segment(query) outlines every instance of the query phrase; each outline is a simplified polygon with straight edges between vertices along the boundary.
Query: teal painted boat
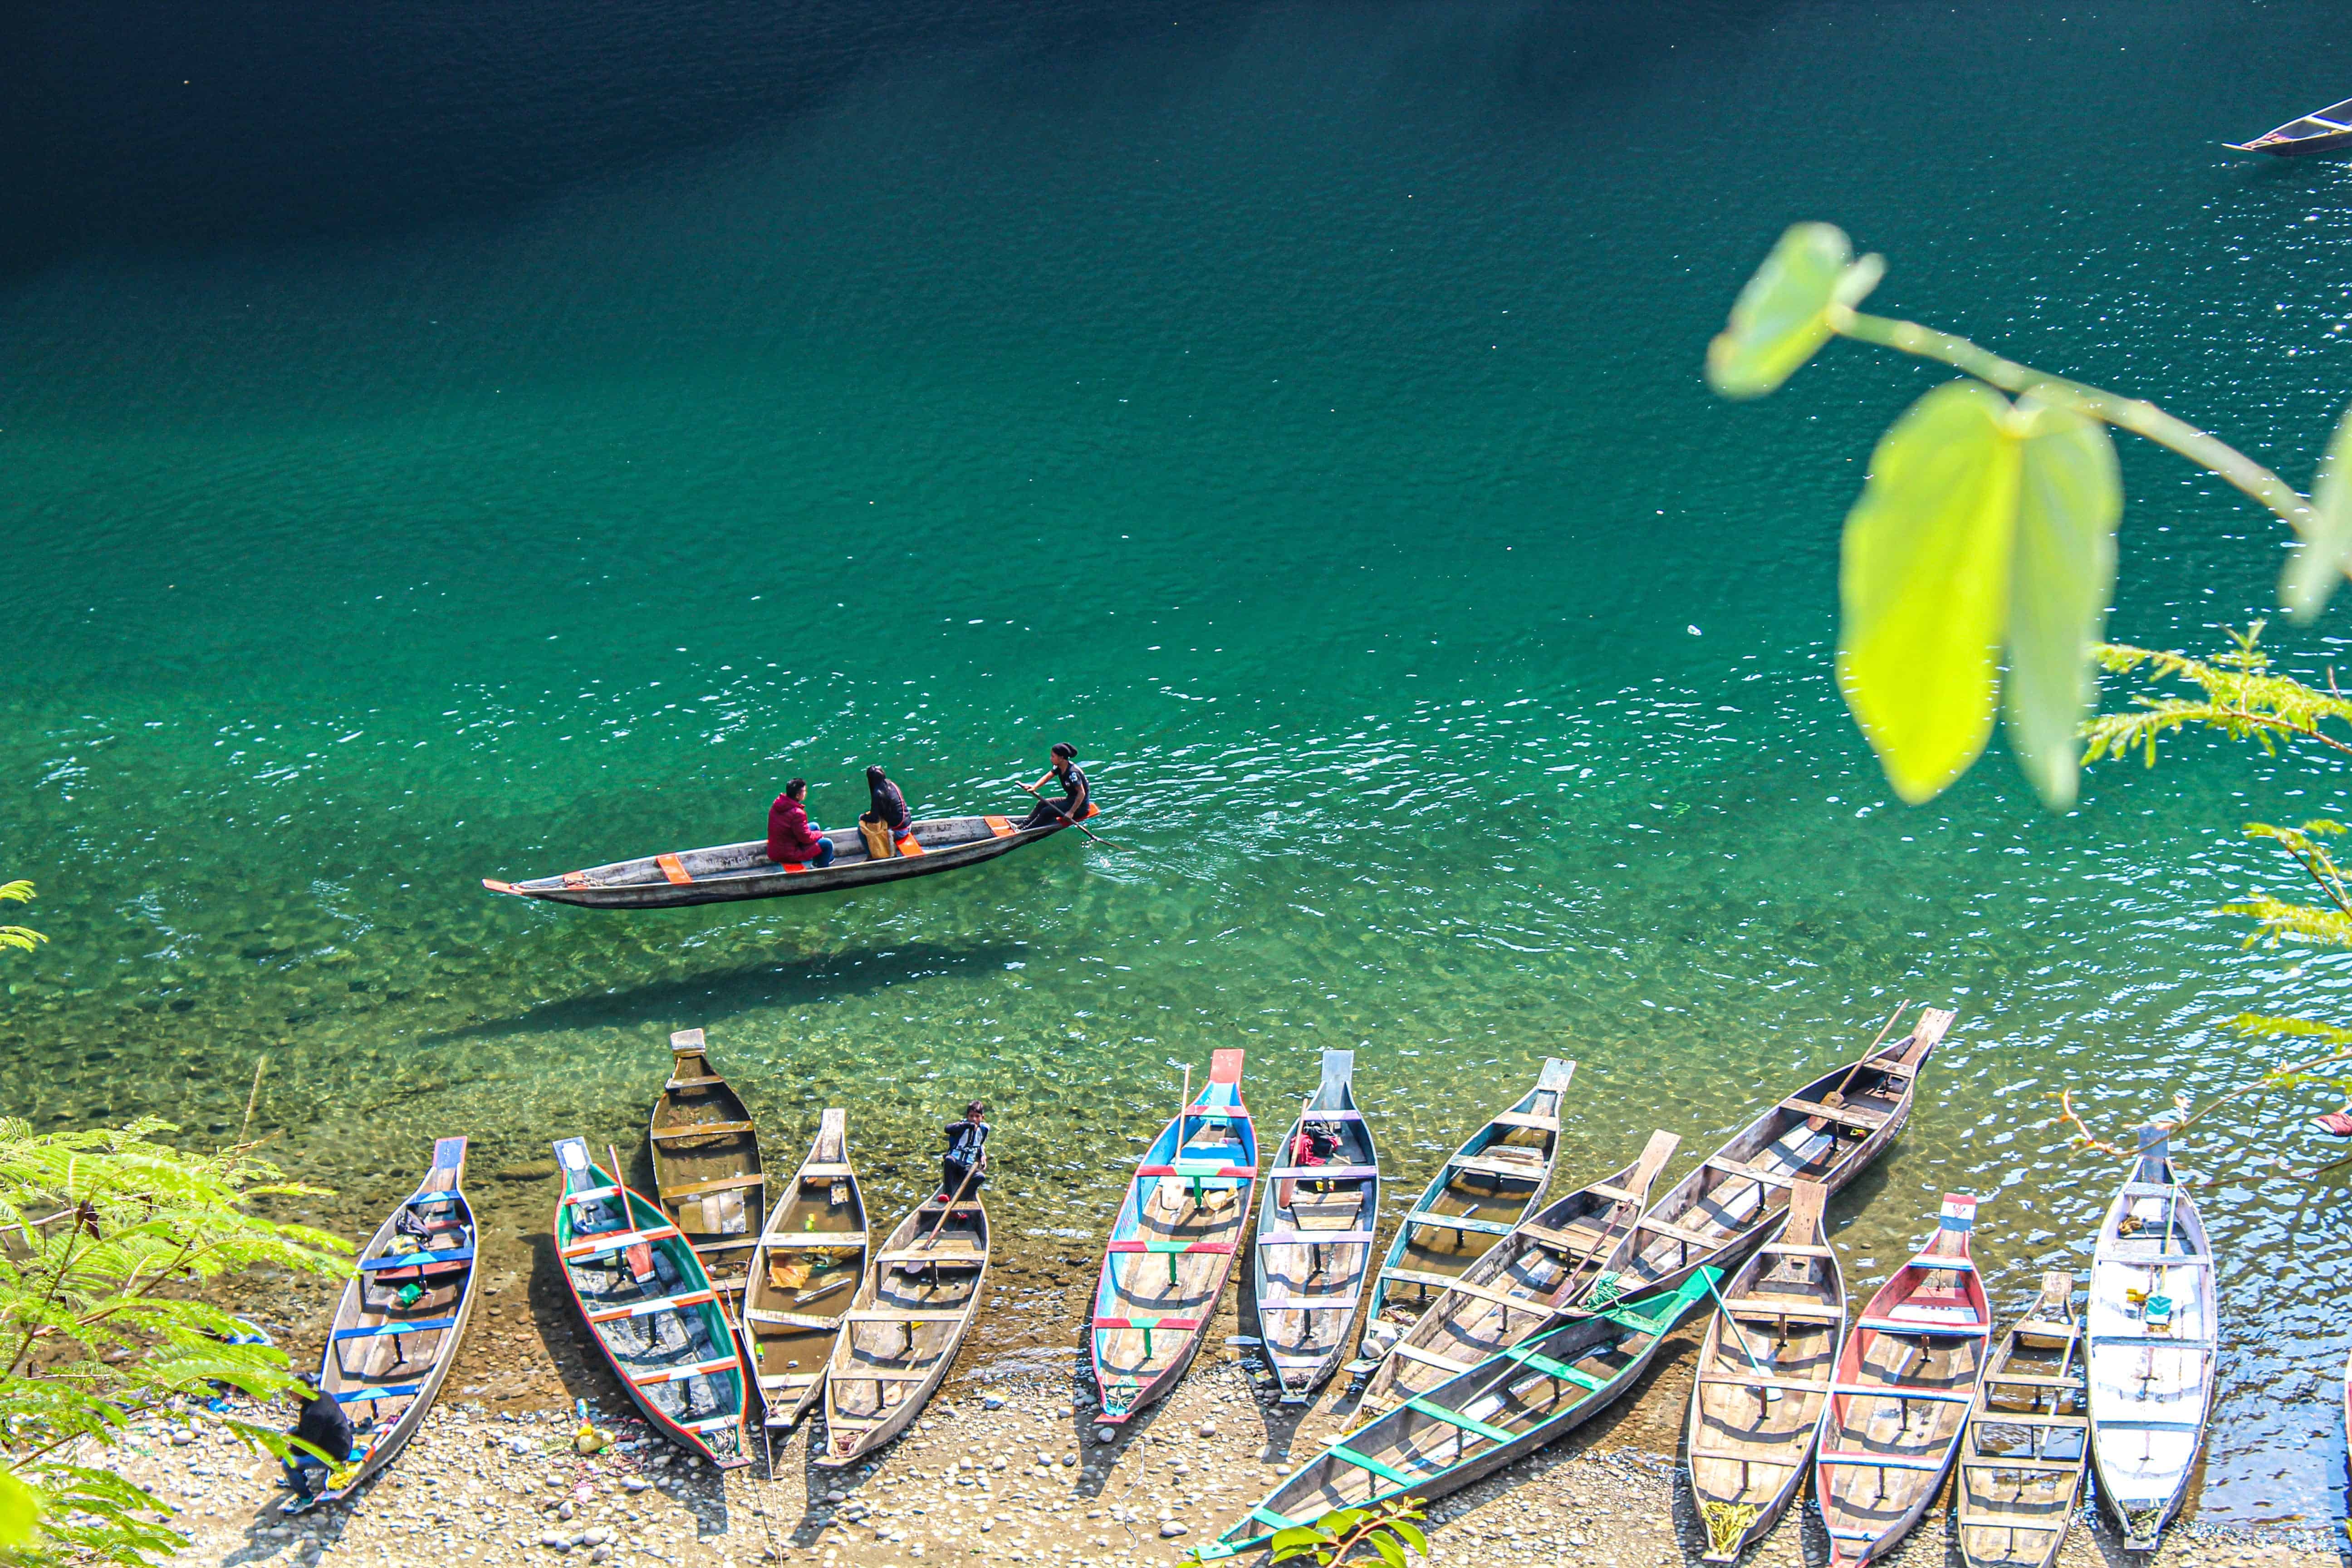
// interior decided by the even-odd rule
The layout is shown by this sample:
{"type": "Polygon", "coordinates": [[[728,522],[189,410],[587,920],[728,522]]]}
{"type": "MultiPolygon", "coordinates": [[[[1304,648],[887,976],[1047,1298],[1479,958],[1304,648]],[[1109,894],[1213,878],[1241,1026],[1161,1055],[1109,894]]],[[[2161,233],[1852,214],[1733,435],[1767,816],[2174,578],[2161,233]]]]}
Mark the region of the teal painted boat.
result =
{"type": "Polygon", "coordinates": [[[1603,1410],[1637,1383],[1667,1333],[1714,1289],[1722,1271],[1702,1268],[1678,1289],[1577,1320],[1518,1344],[1344,1436],[1296,1473],[1215,1541],[1193,1553],[1201,1562],[1230,1558],[1265,1545],[1281,1531],[1312,1523],[1328,1512],[1408,1494],[1424,1502],[1453,1492],[1550,1443],[1603,1410]]]}
{"type": "Polygon", "coordinates": [[[725,1468],[749,1464],[742,1431],[750,1379],[727,1315],[695,1250],[654,1202],[593,1163],[583,1141],[574,1136],[553,1144],[565,1186],[551,1226],[556,1251],[575,1302],[622,1385],[656,1429],[676,1443],[725,1468]]]}

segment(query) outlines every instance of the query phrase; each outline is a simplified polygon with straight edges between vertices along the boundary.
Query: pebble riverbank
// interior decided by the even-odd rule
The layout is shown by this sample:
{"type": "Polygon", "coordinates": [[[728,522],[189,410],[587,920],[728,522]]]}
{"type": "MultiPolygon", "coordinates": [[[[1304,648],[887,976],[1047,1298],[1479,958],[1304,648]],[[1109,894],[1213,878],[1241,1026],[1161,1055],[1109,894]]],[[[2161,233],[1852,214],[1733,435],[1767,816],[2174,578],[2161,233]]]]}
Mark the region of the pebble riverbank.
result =
{"type": "MultiPolygon", "coordinates": [[[[573,1411],[567,1404],[446,1396],[405,1453],[353,1500],[292,1520],[277,1512],[276,1466],[197,1420],[143,1421],[117,1455],[118,1468],[175,1504],[191,1545],[181,1560],[227,1565],[551,1564],[562,1560],[724,1568],[782,1562],[837,1568],[914,1568],[952,1561],[1151,1568],[1213,1537],[1323,1441],[1353,1425],[1345,1388],[1331,1388],[1304,1409],[1273,1404],[1251,1366],[1221,1342],[1235,1328],[1228,1311],[1202,1360],[1171,1397],[1121,1432],[1092,1425],[1087,1392],[1068,1371],[1009,1374],[964,1366],[913,1428],[869,1465],[840,1473],[810,1467],[805,1426],[776,1449],[773,1475],[717,1472],[624,1417],[616,1389],[589,1397],[621,1441],[592,1458],[572,1452],[573,1411]]],[[[1704,1537],[1673,1457],[1696,1340],[1687,1328],[1673,1337],[1640,1388],[1572,1438],[1434,1505],[1431,1563],[1453,1568],[1657,1568],[1697,1561],[1704,1537]]],[[[2341,1538],[2331,1531],[2218,1531],[2189,1524],[2172,1529],[2151,1568],[2342,1568],[2341,1538]]],[[[1746,1561],[1758,1568],[1825,1563],[1828,1545],[1810,1508],[1791,1514],[1746,1561]]],[[[2143,1568],[2092,1510],[2061,1557],[2065,1568],[2143,1568]]],[[[1888,1563],[1958,1568],[1947,1512],[1939,1510],[1888,1563]]]]}

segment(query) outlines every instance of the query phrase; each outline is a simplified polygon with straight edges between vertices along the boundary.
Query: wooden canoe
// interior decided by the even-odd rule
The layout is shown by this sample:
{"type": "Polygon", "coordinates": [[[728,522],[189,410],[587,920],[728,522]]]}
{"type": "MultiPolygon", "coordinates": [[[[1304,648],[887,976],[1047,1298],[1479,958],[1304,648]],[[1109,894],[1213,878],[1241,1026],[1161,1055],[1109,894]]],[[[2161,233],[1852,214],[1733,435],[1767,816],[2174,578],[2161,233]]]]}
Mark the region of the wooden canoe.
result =
{"type": "Polygon", "coordinates": [[[2154,1551],[2164,1525],[2182,1503],[2204,1438],[2215,1387],[2217,1330],[2214,1257],[2195,1203],[2178,1179],[2168,1156],[2168,1129],[2142,1127],[2136,1165],[2106,1212],[2095,1244],[2087,1314],[2088,1407],[2099,1492],[2123,1525],[2127,1551],[2154,1551]]]}
{"type": "Polygon", "coordinates": [[[2022,1318],[2006,1331],[1977,1391],[1959,1453],[1956,1512],[1962,1555],[1970,1568],[2047,1568],[2055,1561],[2075,1511],[2089,1450],[2086,1385],[2080,1320],[2072,1303],[2075,1282],[2070,1270],[2045,1271],[2040,1295],[2022,1318]]]}
{"type": "Polygon", "coordinates": [[[749,1375],[730,1322],[695,1251],[655,1203],[593,1163],[583,1141],[574,1136],[553,1144],[564,1186],[551,1224],[556,1252],[573,1299],[615,1376],[651,1425],[671,1441],[724,1468],[749,1464],[742,1428],[747,1411],[749,1375]]]}
{"type": "Polygon", "coordinates": [[[1801,1489],[1835,1374],[1847,1304],[1842,1269],[1822,1227],[1828,1190],[1819,1182],[1801,1181],[1792,1187],[1787,1224],[1728,1279],[1699,1352],[1686,1418],[1685,1457],[1694,1496],[1708,1541],[1702,1561],[1727,1563],[1769,1534],[1801,1489]]]}
{"type": "Polygon", "coordinates": [[[694,1248],[730,1318],[737,1312],[751,1254],[763,1229],[766,1205],[765,1179],[754,1126],[742,1101],[707,1059],[704,1030],[696,1028],[672,1034],[673,1068],[650,1112],[649,1144],[659,1205],[694,1248]]]}
{"type": "MultiPolygon", "coordinates": [[[[1118,1426],[1161,1396],[1181,1377],[1208,1330],[1247,1227],[1259,1173],[1255,1133],[1241,1091],[1244,1052],[1229,1047],[1213,1051],[1208,1082],[1155,1139],[1131,1177],[1107,1244],[1088,1326],[1092,1363],[1100,1401],[1097,1422],[1118,1426]]],[[[1365,1166],[1281,1167],[1272,1170],[1275,1180],[1331,1179],[1376,1173],[1365,1166]]]]}
{"type": "Polygon", "coordinates": [[[1621,1270],[1654,1181],[1679,1145],[1677,1135],[1658,1131],[1634,1163],[1559,1199],[1523,1221],[1439,1292],[1370,1373],[1360,1409],[1386,1409],[1411,1395],[1426,1393],[1549,1325],[1600,1272],[1621,1270]]]}
{"type": "Polygon", "coordinates": [[[780,1201],[752,1256],[740,1318],[763,1407],[765,1432],[791,1426],[819,1399],[835,1342],[866,1273],[868,1252],[867,1215],[847,1148],[844,1109],[824,1109],[814,1142],[780,1201]]]}
{"type": "MultiPolygon", "coordinates": [[[[974,816],[916,821],[898,840],[899,853],[881,860],[870,858],[856,826],[825,833],[836,846],[835,858],[826,867],[772,861],[764,839],[659,854],[519,882],[483,879],[483,886],[490,891],[594,908],[625,909],[664,908],[827,892],[950,871],[989,860],[1064,829],[1066,823],[1023,830],[1010,816],[974,816]]],[[[1086,817],[1098,814],[1090,804],[1086,817]]]]}
{"type": "Polygon", "coordinates": [[[947,1205],[933,1197],[905,1216],[872,1258],[833,1349],[824,1386],[826,1439],[813,1461],[822,1468],[845,1468],[890,1440],[909,1424],[944,1379],[973,1321],[984,1293],[991,1258],[991,1229],[985,1208],[975,1194],[947,1205]]]}
{"type": "Polygon", "coordinates": [[[1897,1546],[1943,1488],[1986,1362],[1990,1328],[1986,1295],[1968,1251],[1978,1200],[1967,1194],[1946,1194],[1937,1230],[1926,1247],[1882,1287],[1864,1308],[1841,1353],[1836,1381],[1822,1417],[1815,1460],[1816,1492],[1830,1541],[1832,1568],[1867,1563],[1897,1546]]]}
{"type": "Polygon", "coordinates": [[[337,1400],[352,1420],[359,1460],[331,1471],[329,1486],[283,1505],[289,1514],[345,1498],[397,1456],[426,1415],[458,1351],[473,1306],[477,1235],[470,1206],[461,1189],[468,1140],[454,1136],[436,1141],[431,1166],[418,1187],[387,1217],[360,1252],[354,1277],[344,1286],[321,1359],[320,1390],[337,1400]]]}
{"type": "Polygon", "coordinates": [[[2232,150],[2264,153],[2281,156],[2306,155],[2339,150],[2352,145],[2352,100],[2344,100],[2284,124],[2246,143],[2227,143],[2232,150]]]}
{"type": "Polygon", "coordinates": [[[1574,1062],[1548,1058],[1533,1088],[1466,1139],[1440,1168],[1405,1216],[1385,1256],[1374,1287],[1361,1349],[1365,1360],[1379,1360],[1451,1282],[1529,1215],[1548,1188],[1557,1154],[1564,1096],[1575,1069],[1574,1062]]]}
{"type": "Polygon", "coordinates": [[[1914,1104],[1917,1075],[1956,1016],[1951,1011],[1924,1007],[1910,1034],[1822,1077],[1763,1112],[1658,1201],[1639,1223],[1643,1233],[1617,1277],[1596,1279],[1577,1305],[1671,1289],[1700,1265],[1730,1268],[1767,1235],[1786,1210],[1791,1187],[1798,1179],[1816,1180],[1832,1195],[1879,1156],[1905,1125],[1914,1104]]]}
{"type": "Polygon", "coordinates": [[[1274,1179],[1255,1237],[1252,1281],[1262,1350],[1278,1382],[1284,1404],[1302,1404],[1330,1376],[1344,1356],[1370,1266],[1380,1209],[1379,1162],[1374,1139],[1352,1095],[1353,1051],[1325,1048],[1321,1057],[1321,1080],[1274,1154],[1277,1167],[1298,1167],[1309,1127],[1327,1128],[1339,1144],[1322,1167],[1362,1173],[1318,1180],[1311,1175],[1274,1179]]]}
{"type": "Polygon", "coordinates": [[[1210,1562],[1264,1547],[1276,1532],[1312,1522],[1331,1510],[1408,1494],[1425,1502],[1451,1493],[1550,1443],[1603,1410],[1637,1382],[1665,1336],[1707,1293],[1720,1276],[1708,1269],[1673,1292],[1579,1319],[1521,1344],[1358,1428],[1323,1450],[1196,1555],[1210,1562]]]}

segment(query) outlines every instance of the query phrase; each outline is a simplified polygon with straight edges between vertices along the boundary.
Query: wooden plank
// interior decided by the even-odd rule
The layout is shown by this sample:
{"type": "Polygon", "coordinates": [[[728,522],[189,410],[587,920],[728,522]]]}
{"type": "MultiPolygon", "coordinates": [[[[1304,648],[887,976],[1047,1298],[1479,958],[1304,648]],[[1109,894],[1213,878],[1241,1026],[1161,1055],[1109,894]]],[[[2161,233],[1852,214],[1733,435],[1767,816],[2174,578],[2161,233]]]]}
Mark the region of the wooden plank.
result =
{"type": "Polygon", "coordinates": [[[731,1189],[764,1186],[765,1177],[761,1173],[752,1173],[660,1187],[656,1190],[663,1198],[675,1198],[731,1189]]]}
{"type": "Polygon", "coordinates": [[[651,1139],[666,1142],[701,1136],[749,1133],[753,1130],[753,1123],[747,1121],[706,1122],[651,1131],[651,1139]]]}

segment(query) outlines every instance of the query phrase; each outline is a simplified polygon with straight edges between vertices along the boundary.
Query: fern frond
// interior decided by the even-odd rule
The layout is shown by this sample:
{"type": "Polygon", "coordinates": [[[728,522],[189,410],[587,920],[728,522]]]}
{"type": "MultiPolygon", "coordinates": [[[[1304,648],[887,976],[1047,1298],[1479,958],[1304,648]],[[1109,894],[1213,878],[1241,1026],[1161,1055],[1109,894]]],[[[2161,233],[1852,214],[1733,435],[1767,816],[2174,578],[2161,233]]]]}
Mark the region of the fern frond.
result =
{"type": "Polygon", "coordinates": [[[2230,1020],[2230,1026],[2249,1037],[2281,1038],[2315,1038],[2340,1044],[2352,1044],[2352,1028],[2312,1019],[2242,1013],[2230,1020]]]}
{"type": "Polygon", "coordinates": [[[2290,903],[2266,894],[2258,894],[2224,905],[2217,912],[2250,918],[2257,922],[2257,930],[2248,937],[2245,946],[2275,945],[2284,939],[2326,945],[2352,947],[2352,916],[2340,911],[2290,903]]]}

